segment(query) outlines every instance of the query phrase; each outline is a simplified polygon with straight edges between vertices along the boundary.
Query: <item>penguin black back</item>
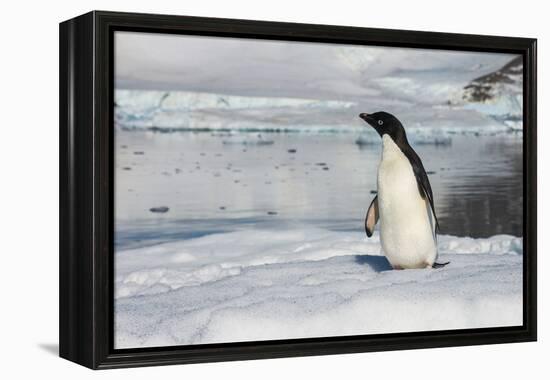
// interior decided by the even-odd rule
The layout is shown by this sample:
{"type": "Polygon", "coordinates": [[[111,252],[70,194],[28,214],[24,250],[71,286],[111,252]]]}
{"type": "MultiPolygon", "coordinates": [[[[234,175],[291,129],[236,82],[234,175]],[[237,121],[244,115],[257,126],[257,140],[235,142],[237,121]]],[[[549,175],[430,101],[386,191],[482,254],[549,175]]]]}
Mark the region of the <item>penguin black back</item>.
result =
{"type": "Polygon", "coordinates": [[[411,165],[417,182],[419,193],[423,199],[428,199],[435,221],[435,231],[439,233],[439,225],[434,205],[433,194],[429,179],[420,158],[408,142],[405,130],[401,122],[396,117],[389,113],[382,111],[371,114],[362,113],[358,116],[365,121],[376,130],[381,137],[385,134],[389,135],[407,158],[411,165]]]}

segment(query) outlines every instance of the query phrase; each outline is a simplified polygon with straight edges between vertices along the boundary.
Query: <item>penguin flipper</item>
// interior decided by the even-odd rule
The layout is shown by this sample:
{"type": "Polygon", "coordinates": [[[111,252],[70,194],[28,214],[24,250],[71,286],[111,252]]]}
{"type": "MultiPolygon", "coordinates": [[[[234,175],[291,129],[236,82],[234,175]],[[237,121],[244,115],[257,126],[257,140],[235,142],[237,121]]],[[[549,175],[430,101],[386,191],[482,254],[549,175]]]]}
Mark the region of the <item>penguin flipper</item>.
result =
{"type": "Polygon", "coordinates": [[[432,210],[433,216],[435,220],[435,230],[436,234],[440,231],[438,219],[435,210],[433,194],[429,179],[424,167],[420,158],[410,146],[403,151],[403,152],[409,160],[413,169],[413,172],[416,178],[418,188],[420,195],[423,199],[427,199],[429,203],[432,210]]]}
{"type": "Polygon", "coordinates": [[[377,196],[375,196],[370,205],[367,212],[364,225],[365,225],[365,231],[367,235],[367,237],[371,237],[374,231],[374,228],[379,218],[379,212],[377,196]]]}
{"type": "Polygon", "coordinates": [[[431,188],[427,179],[427,175],[425,175],[425,180],[419,181],[420,176],[417,177],[417,183],[420,194],[422,198],[427,200],[429,204],[431,210],[432,216],[435,221],[435,228],[434,230],[436,234],[439,233],[440,229],[438,219],[435,210],[433,195],[431,188]]]}

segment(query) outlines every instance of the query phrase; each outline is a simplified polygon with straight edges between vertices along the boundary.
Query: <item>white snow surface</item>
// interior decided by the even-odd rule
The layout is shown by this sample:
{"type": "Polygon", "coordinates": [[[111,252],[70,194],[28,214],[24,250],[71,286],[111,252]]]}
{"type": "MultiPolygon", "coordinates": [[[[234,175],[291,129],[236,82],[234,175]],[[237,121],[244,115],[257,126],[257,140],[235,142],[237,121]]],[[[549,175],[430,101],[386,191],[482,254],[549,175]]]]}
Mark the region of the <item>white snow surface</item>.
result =
{"type": "Polygon", "coordinates": [[[368,240],[360,232],[339,232],[316,228],[289,230],[247,230],[212,234],[198,238],[118,251],[116,255],[115,303],[116,313],[115,344],[117,348],[142,347],[333,336],[522,325],[522,239],[507,235],[500,235],[485,239],[439,236],[439,262],[452,261],[446,268],[393,271],[381,251],[378,233],[368,240]]]}

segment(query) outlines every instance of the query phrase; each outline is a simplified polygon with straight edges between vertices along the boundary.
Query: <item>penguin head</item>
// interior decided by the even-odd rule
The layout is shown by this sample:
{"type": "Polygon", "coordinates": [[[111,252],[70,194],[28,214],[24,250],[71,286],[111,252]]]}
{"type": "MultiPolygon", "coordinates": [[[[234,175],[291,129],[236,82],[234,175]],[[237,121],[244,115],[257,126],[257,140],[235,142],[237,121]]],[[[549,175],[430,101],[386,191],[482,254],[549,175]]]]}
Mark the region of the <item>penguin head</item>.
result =
{"type": "Polygon", "coordinates": [[[358,116],[362,119],[375,129],[381,137],[387,133],[396,143],[403,142],[407,142],[406,134],[403,126],[399,120],[396,117],[389,113],[381,111],[382,112],[371,113],[373,114],[362,113],[358,116]]]}

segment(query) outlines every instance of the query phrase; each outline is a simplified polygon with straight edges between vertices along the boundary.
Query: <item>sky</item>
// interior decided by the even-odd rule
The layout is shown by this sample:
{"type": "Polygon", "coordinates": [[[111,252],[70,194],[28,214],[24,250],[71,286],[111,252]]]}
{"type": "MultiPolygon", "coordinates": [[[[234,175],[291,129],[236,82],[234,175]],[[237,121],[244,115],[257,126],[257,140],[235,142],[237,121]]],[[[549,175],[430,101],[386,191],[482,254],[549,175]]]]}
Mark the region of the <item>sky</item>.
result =
{"type": "Polygon", "coordinates": [[[420,101],[434,102],[461,88],[473,79],[498,69],[514,57],[506,54],[399,48],[279,41],[129,32],[115,32],[115,68],[117,89],[143,89],[193,91],[250,96],[348,100],[373,97],[388,96],[388,88],[393,96],[413,97],[420,101]],[[419,86],[430,91],[427,97],[419,90],[419,86]]]}

